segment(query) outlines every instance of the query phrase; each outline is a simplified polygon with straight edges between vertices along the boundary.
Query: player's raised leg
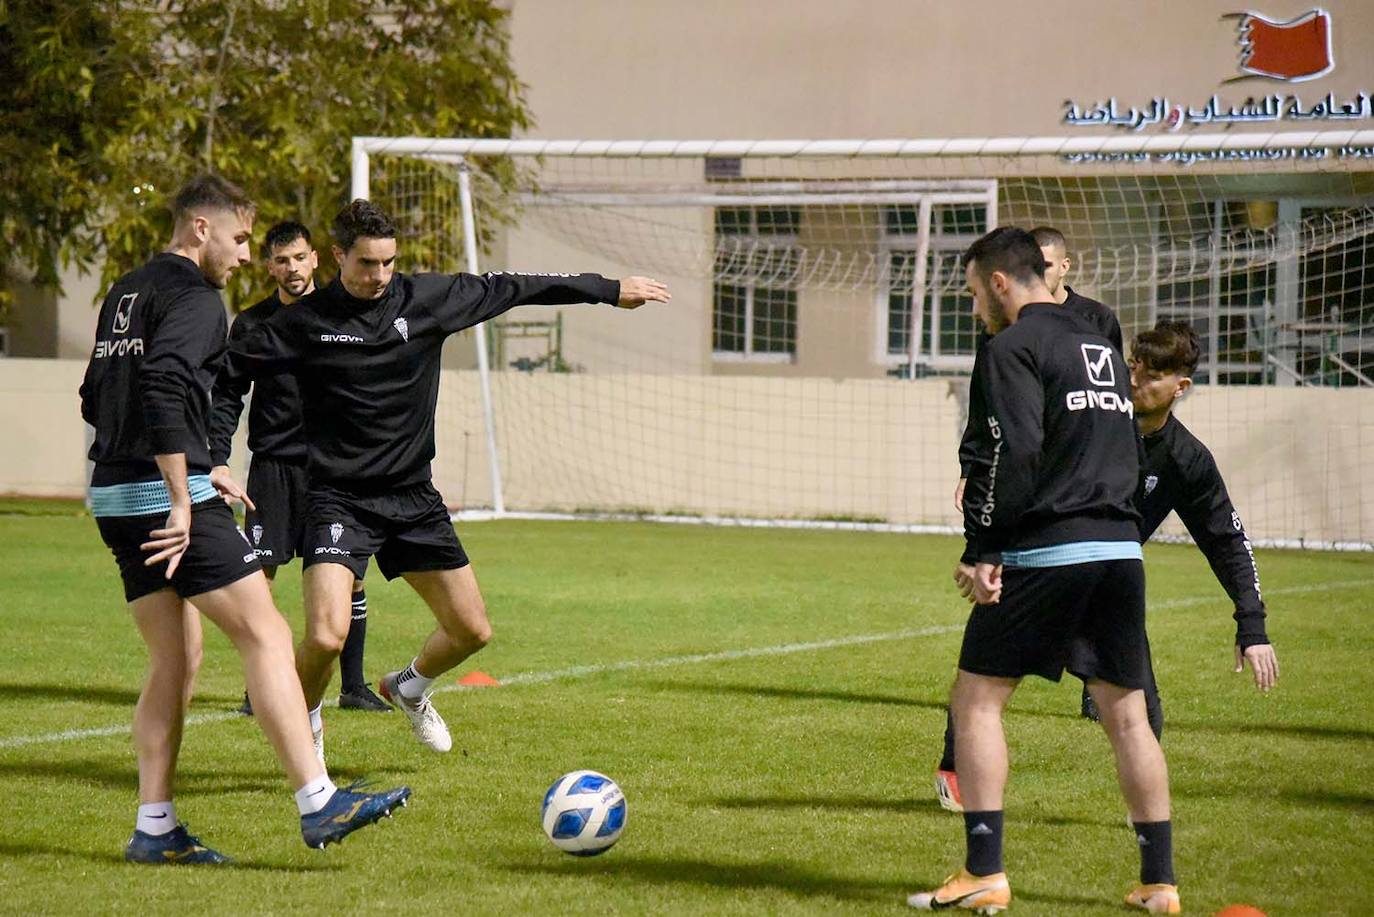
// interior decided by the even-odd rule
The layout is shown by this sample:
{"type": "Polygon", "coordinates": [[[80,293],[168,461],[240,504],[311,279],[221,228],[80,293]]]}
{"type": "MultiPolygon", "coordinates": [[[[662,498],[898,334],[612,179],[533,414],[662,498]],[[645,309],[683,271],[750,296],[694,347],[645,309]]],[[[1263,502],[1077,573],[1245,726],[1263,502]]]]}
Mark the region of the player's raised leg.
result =
{"type": "Polygon", "coordinates": [[[304,694],[293,664],[290,628],[273,605],[265,576],[256,573],[213,591],[189,599],[228,636],[243,660],[245,681],[254,704],[255,718],[273,746],[295,790],[303,837],[309,846],[322,848],[389,814],[394,807],[404,804],[411,791],[402,787],[376,794],[362,794],[334,787],[312,741],[304,694]]]}
{"type": "Polygon", "coordinates": [[[492,635],[484,601],[471,565],[455,569],[405,573],[404,577],[430,607],[439,625],[426,641],[419,654],[406,669],[385,675],[380,685],[383,697],[395,704],[410,718],[415,736],[426,746],[436,751],[448,752],[452,745],[449,730],[429,699],[432,682],[444,673],[454,668],[488,643],[492,635]]]}

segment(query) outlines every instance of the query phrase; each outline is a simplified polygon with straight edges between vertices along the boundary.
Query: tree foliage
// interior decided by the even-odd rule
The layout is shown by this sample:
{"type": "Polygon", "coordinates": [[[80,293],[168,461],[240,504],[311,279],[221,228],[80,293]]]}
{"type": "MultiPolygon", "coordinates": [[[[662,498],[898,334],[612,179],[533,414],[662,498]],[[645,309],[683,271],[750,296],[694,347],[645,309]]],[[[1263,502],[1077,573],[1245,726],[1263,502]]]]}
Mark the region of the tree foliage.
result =
{"type": "MultiPolygon", "coordinates": [[[[31,271],[39,283],[56,284],[60,263],[99,269],[107,283],[167,243],[171,223],[165,200],[187,176],[208,168],[241,184],[259,204],[259,225],[293,217],[322,232],[348,195],[352,135],[507,136],[529,124],[521,86],[509,63],[506,11],[490,0],[166,0],[157,4],[124,0],[0,0],[0,79],[10,92],[0,95],[0,238],[9,257],[0,256],[0,291],[18,271],[31,271]]],[[[239,285],[262,284],[263,276],[241,271],[239,285]]]]}

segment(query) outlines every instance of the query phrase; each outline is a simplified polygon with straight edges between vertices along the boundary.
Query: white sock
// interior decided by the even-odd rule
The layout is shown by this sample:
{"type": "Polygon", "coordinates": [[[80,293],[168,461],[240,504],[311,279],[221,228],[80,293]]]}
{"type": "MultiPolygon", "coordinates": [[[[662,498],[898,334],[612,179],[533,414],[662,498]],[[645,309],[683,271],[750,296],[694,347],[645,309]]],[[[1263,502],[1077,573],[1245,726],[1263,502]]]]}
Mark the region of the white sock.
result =
{"type": "Polygon", "coordinates": [[[426,693],[435,679],[420,675],[415,667],[415,659],[411,664],[398,673],[396,682],[399,692],[407,699],[416,700],[426,693]]]}
{"type": "Polygon", "coordinates": [[[311,728],[313,733],[318,733],[323,730],[322,715],[322,702],[309,712],[309,719],[311,728]]]}
{"type": "Polygon", "coordinates": [[[136,829],[148,835],[160,836],[170,832],[177,826],[177,821],[174,804],[170,801],[166,801],[139,805],[137,814],[136,829]]]}
{"type": "Polygon", "coordinates": [[[324,773],[299,788],[295,793],[295,797],[299,811],[302,816],[320,811],[332,797],[337,788],[328,775],[324,773]]]}

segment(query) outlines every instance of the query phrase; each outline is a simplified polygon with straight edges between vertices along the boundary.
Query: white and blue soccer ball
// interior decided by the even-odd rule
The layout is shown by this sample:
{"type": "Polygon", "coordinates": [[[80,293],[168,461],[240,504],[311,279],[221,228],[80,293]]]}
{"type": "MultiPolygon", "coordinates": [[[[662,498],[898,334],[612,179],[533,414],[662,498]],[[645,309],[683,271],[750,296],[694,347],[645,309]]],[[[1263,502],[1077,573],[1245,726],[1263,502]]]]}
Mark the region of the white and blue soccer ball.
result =
{"type": "Polygon", "coordinates": [[[566,774],[555,781],[545,794],[542,809],[542,823],[544,831],[554,845],[565,852],[579,856],[593,856],[604,852],[617,842],[624,830],[627,812],[624,793],[612,779],[596,771],[580,770],[566,774]]]}

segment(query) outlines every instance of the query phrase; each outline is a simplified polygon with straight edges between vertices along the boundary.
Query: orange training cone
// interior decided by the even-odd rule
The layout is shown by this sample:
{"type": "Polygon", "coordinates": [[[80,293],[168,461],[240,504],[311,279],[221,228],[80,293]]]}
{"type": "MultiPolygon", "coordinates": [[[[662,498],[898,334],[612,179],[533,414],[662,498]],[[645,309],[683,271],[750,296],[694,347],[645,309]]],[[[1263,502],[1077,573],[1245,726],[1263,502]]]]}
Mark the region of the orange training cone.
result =
{"type": "Polygon", "coordinates": [[[495,679],[486,673],[478,670],[474,670],[467,673],[458,679],[457,684],[465,686],[475,687],[488,686],[499,686],[500,682],[495,679]]]}

